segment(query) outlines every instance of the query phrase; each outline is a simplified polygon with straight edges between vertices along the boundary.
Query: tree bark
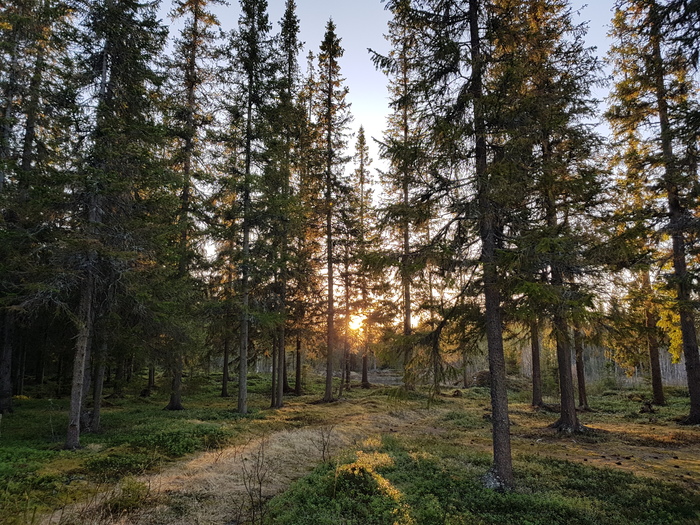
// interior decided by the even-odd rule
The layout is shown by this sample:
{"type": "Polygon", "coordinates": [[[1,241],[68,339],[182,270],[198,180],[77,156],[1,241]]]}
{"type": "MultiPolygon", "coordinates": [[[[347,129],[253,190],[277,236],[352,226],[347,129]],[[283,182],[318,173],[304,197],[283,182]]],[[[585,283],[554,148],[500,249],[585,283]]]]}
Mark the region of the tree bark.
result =
{"type": "Polygon", "coordinates": [[[66,440],[64,448],[74,450],[80,448],[80,421],[82,413],[83,388],[85,376],[85,368],[89,344],[92,334],[94,321],[93,300],[95,285],[93,271],[89,269],[81,293],[79,312],[79,320],[80,324],[77,338],[73,368],[73,374],[69,415],[69,420],[66,440]]]}
{"type": "Polygon", "coordinates": [[[93,382],[93,343],[94,333],[90,338],[87,345],[85,361],[84,378],[84,382],[82,387],[83,395],[82,403],[81,424],[82,433],[89,432],[91,431],[91,417],[90,404],[91,400],[90,396],[93,382]]]}
{"type": "Polygon", "coordinates": [[[284,405],[283,395],[284,397],[285,376],[286,378],[285,369],[285,328],[282,324],[278,330],[277,349],[278,358],[277,383],[276,408],[280,408],[284,405]]]}
{"type": "Polygon", "coordinates": [[[13,412],[13,400],[12,369],[13,341],[14,315],[8,311],[4,311],[0,317],[0,323],[2,323],[2,348],[0,354],[0,415],[13,412]]]}
{"type": "MultiPolygon", "coordinates": [[[[700,424],[700,362],[694,316],[695,311],[691,300],[692,278],[687,272],[685,231],[688,220],[688,211],[684,208],[680,198],[679,183],[682,177],[677,168],[673,148],[673,131],[671,127],[664,75],[658,23],[658,14],[654,13],[651,27],[656,94],[661,135],[662,155],[664,167],[664,182],[668,199],[669,226],[672,242],[672,250],[674,277],[682,338],[690,402],[690,412],[683,422],[687,424],[700,424]]],[[[653,3],[652,10],[656,7],[653,3]]]]}
{"type": "Polygon", "coordinates": [[[101,421],[101,408],[103,392],[106,364],[107,346],[107,342],[102,342],[100,349],[96,358],[96,365],[93,392],[93,406],[92,415],[90,423],[90,431],[96,433],[100,431],[101,421]]]}
{"type": "Polygon", "coordinates": [[[532,406],[539,407],[543,405],[542,392],[541,362],[539,332],[539,324],[537,319],[536,319],[530,323],[531,348],[532,360],[532,406]]]}
{"type": "Polygon", "coordinates": [[[155,377],[156,371],[155,366],[151,361],[148,368],[148,378],[146,392],[148,397],[152,393],[156,386],[155,381],[155,377]]]}
{"type": "MultiPolygon", "coordinates": [[[[560,388],[560,417],[551,427],[569,433],[583,431],[582,427],[578,420],[575,404],[575,397],[571,367],[572,363],[572,355],[569,328],[563,313],[559,309],[564,307],[559,305],[553,317],[553,325],[555,333],[557,358],[560,388]]],[[[555,286],[561,287],[561,278],[553,277],[555,286]]],[[[556,275],[559,272],[552,272],[556,275]]]]}
{"type": "Polygon", "coordinates": [[[579,403],[579,409],[586,411],[590,410],[587,398],[587,394],[585,378],[585,366],[583,356],[584,350],[582,332],[576,327],[574,331],[574,341],[576,361],[576,367],[578,391],[579,403]]]}
{"type": "Polygon", "coordinates": [[[495,205],[491,198],[491,185],[487,168],[487,147],[483,103],[483,91],[484,59],[481,49],[481,39],[479,23],[479,17],[481,10],[480,0],[469,0],[469,18],[471,66],[471,93],[473,101],[475,153],[475,173],[476,177],[479,213],[479,225],[482,248],[481,260],[482,264],[486,330],[491,383],[492,431],[494,460],[491,468],[485,479],[487,486],[499,490],[506,490],[513,487],[514,479],[512,464],[509,417],[502,329],[500,294],[498,280],[496,254],[497,238],[497,221],[495,205]]]}
{"type": "Polygon", "coordinates": [[[653,293],[649,271],[648,269],[641,272],[642,285],[642,289],[646,297],[644,309],[645,317],[646,339],[649,357],[652,387],[653,404],[661,406],[665,405],[665,400],[660,362],[659,343],[657,332],[657,327],[658,317],[654,308],[652,299],[653,293]]]}
{"type": "Polygon", "coordinates": [[[365,346],[362,357],[362,375],[361,388],[366,389],[371,388],[371,384],[368,377],[369,365],[369,354],[366,343],[365,346]]]}
{"type": "Polygon", "coordinates": [[[171,382],[171,389],[169,402],[163,410],[177,411],[184,410],[184,406],[182,404],[182,385],[183,365],[182,358],[179,354],[173,357],[173,362],[171,366],[172,381],[171,382]]]}
{"type": "Polygon", "coordinates": [[[301,337],[297,334],[296,343],[296,355],[295,378],[295,395],[299,396],[302,395],[302,346],[301,337]]]}
{"type": "Polygon", "coordinates": [[[271,385],[271,399],[270,408],[276,408],[278,403],[278,392],[279,366],[279,349],[277,341],[277,337],[273,337],[271,353],[272,364],[271,385]]]}
{"type": "Polygon", "coordinates": [[[221,397],[229,397],[228,387],[229,379],[230,342],[227,335],[224,340],[224,354],[223,373],[222,382],[221,397]]]}
{"type": "Polygon", "coordinates": [[[283,377],[283,392],[287,394],[291,393],[294,391],[291,387],[288,376],[289,374],[287,356],[286,350],[284,350],[282,355],[283,363],[282,369],[283,377]]]}

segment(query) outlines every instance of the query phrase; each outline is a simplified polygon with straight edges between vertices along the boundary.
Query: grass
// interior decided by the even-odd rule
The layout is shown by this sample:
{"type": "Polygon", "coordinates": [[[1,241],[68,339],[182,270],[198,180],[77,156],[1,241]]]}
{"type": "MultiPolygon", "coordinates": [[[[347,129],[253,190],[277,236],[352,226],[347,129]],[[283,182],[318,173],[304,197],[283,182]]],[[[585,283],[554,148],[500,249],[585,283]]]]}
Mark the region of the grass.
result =
{"type": "Polygon", "coordinates": [[[254,422],[272,429],[280,425],[263,412],[265,387],[269,388],[269,379],[252,375],[250,382],[252,412],[244,417],[235,412],[235,400],[218,397],[219,385],[217,378],[199,377],[192,381],[190,396],[185,398],[186,411],[163,411],[167,401],[166,392],[141,399],[135,390],[120,399],[108,399],[102,411],[102,431],[97,434],[82,434],[81,440],[82,449],[74,452],[62,450],[67,423],[68,399],[36,399],[29,396],[15,401],[15,412],[2,418],[0,445],[0,523],[13,524],[32,523],[32,517],[70,504],[75,501],[92,497],[94,486],[104,487],[130,476],[142,474],[181,457],[197,452],[224,447],[235,442],[254,422]]]}
{"type": "MultiPolygon", "coordinates": [[[[149,398],[138,398],[137,386],[122,399],[109,399],[103,410],[103,432],[83,435],[81,451],[62,451],[68,400],[27,397],[17,401],[15,413],[4,418],[0,430],[0,523],[14,525],[38,523],[41,515],[80,501],[89,502],[100,491],[111,492],[102,509],[106,514],[132,512],[153,502],[141,477],[201,451],[216,451],[250,442],[252,437],[299,428],[333,428],[334,437],[346,434],[344,453],[333,442],[334,460],[325,462],[269,505],[271,523],[442,524],[555,524],[559,523],[604,524],[699,523],[700,430],[696,427],[680,427],[676,421],[688,411],[687,391],[668,389],[668,405],[649,415],[638,411],[648,392],[603,390],[589,399],[595,412],[581,414],[582,422],[596,431],[586,436],[562,436],[547,428],[558,415],[531,409],[526,391],[511,391],[512,437],[517,485],[515,492],[500,494],[482,489],[481,478],[491,465],[490,402],[487,388],[464,389],[459,397],[446,396],[431,400],[422,390],[407,392],[398,388],[351,389],[342,402],[316,405],[323,388],[322,380],[310,381],[311,394],[287,400],[285,409],[269,410],[269,377],[254,375],[249,381],[251,414],[244,416],[235,413],[235,400],[219,398],[219,377],[190,377],[183,412],[163,411],[168,399],[164,391],[149,398]],[[359,445],[347,448],[360,434],[365,438],[359,445]]],[[[171,505],[188,505],[186,495],[172,499],[171,505]]],[[[318,453],[317,463],[327,455],[318,453]]]]}

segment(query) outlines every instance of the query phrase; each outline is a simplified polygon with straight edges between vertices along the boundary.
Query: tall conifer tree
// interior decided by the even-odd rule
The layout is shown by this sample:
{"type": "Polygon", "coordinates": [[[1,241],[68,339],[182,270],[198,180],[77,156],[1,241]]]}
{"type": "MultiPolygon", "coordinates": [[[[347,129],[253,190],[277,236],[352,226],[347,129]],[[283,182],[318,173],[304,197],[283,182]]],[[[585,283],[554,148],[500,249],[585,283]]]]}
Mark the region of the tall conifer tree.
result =
{"type": "MultiPolygon", "coordinates": [[[[175,0],[171,14],[174,19],[184,19],[184,25],[176,42],[174,55],[169,65],[171,72],[171,107],[168,112],[170,126],[175,139],[172,153],[173,169],[181,178],[179,197],[180,203],[176,218],[177,230],[177,248],[173,262],[176,268],[174,279],[179,296],[178,300],[187,317],[194,315],[193,307],[197,302],[197,285],[193,280],[199,235],[196,218],[200,213],[201,204],[196,197],[198,193],[197,185],[209,177],[202,165],[204,133],[208,123],[205,93],[207,84],[213,80],[209,64],[214,51],[215,31],[219,24],[218,20],[208,9],[210,5],[223,4],[223,0],[175,0]]],[[[182,410],[182,378],[185,354],[194,344],[194,339],[182,323],[181,327],[173,326],[172,348],[165,360],[172,379],[168,410],[182,410]]]]}
{"type": "Polygon", "coordinates": [[[671,281],[675,296],[677,312],[680,318],[680,326],[690,398],[690,412],[685,421],[690,424],[700,423],[700,360],[695,323],[696,310],[692,300],[692,271],[689,267],[689,255],[694,237],[692,213],[698,176],[697,149],[697,127],[687,120],[694,113],[687,110],[698,102],[692,98],[697,86],[689,74],[693,69],[693,55],[688,55],[664,22],[664,3],[656,1],[626,0],[617,2],[612,33],[616,41],[611,51],[617,72],[613,94],[613,105],[608,113],[610,122],[617,137],[621,139],[643,137],[649,148],[649,154],[645,160],[647,184],[657,198],[664,198],[666,203],[664,213],[671,242],[673,276],[671,281]]]}
{"type": "Polygon", "coordinates": [[[321,149],[323,157],[323,210],[325,215],[326,273],[327,290],[326,333],[326,380],[323,400],[329,402],[333,400],[332,386],[333,362],[336,344],[334,285],[335,256],[334,249],[334,230],[337,214],[337,201],[339,197],[339,175],[348,159],[343,155],[347,142],[347,128],[351,120],[347,99],[348,88],[343,85],[344,79],[341,75],[339,60],[344,52],[333,21],[329,19],[318,57],[318,72],[319,76],[317,98],[315,106],[316,118],[320,133],[321,149]]]}
{"type": "Polygon", "coordinates": [[[116,286],[123,275],[129,271],[131,264],[126,253],[140,251],[139,240],[123,235],[123,231],[129,231],[129,220],[133,217],[134,197],[147,183],[153,167],[154,145],[157,141],[157,129],[153,121],[152,90],[161,81],[152,69],[155,59],[162,49],[165,33],[157,21],[154,5],[144,6],[137,2],[109,0],[90,4],[85,21],[86,51],[83,62],[93,68],[86,70],[86,77],[91,83],[87,88],[96,95],[96,108],[91,120],[93,124],[84,158],[78,167],[76,187],[82,200],[75,211],[75,219],[83,225],[82,231],[75,231],[76,239],[82,244],[78,320],[68,429],[65,448],[78,449],[87,364],[94,335],[96,314],[110,309],[110,305],[98,307],[97,297],[110,297],[106,289],[116,286]]]}
{"type": "Polygon", "coordinates": [[[419,197],[424,189],[421,178],[424,169],[426,149],[419,124],[416,91],[419,81],[415,69],[419,51],[418,42],[420,29],[415,20],[409,16],[411,1],[401,0],[390,5],[394,17],[389,23],[389,32],[386,38],[393,47],[387,57],[373,53],[373,61],[389,78],[390,104],[392,111],[381,147],[381,154],[389,163],[389,169],[381,176],[387,190],[388,201],[384,209],[384,222],[393,228],[398,246],[399,257],[390,259],[399,261],[398,273],[401,284],[402,326],[403,341],[401,346],[404,356],[404,385],[411,389],[413,385],[411,366],[412,354],[412,312],[414,308],[412,297],[412,287],[419,267],[415,255],[415,232],[427,219],[428,201],[419,197]]]}

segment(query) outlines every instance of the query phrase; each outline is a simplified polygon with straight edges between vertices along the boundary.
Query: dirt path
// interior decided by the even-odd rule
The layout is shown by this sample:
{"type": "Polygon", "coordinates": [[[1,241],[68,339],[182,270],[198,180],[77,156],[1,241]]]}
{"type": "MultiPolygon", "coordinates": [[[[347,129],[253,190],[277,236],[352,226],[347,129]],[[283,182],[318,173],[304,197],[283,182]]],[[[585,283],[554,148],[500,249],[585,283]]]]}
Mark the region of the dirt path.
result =
{"type": "MultiPolygon", "coordinates": [[[[325,413],[326,418],[321,424],[257,435],[241,445],[199,454],[188,460],[180,461],[166,467],[159,473],[140,477],[137,481],[149,490],[146,494],[136,494],[137,502],[146,503],[141,509],[120,512],[109,506],[109,501],[128,501],[129,494],[120,496],[119,489],[99,494],[91,502],[73,506],[49,517],[44,524],[115,525],[232,525],[249,522],[251,510],[255,516],[262,507],[261,503],[284,490],[295,480],[307,474],[324,459],[368,438],[385,433],[396,432],[404,435],[416,432],[429,420],[436,417],[435,411],[421,410],[399,410],[386,414],[356,408],[352,403],[334,403],[332,414],[328,419],[328,405],[319,407],[319,414],[325,413]]],[[[293,422],[297,409],[293,404],[279,412],[293,422]]],[[[304,411],[308,418],[309,409],[307,405],[304,411]]]]}

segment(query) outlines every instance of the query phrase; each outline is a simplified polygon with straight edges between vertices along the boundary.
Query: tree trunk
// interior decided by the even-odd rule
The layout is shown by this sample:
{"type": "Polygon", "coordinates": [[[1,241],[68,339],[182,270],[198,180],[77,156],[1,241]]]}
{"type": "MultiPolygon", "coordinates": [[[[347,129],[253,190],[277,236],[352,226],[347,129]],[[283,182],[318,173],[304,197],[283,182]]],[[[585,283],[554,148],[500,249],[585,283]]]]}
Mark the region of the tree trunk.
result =
{"type": "Polygon", "coordinates": [[[299,396],[302,395],[302,348],[301,337],[297,334],[296,343],[296,356],[295,379],[295,395],[299,396]]]}
{"type": "Polygon", "coordinates": [[[89,344],[93,329],[94,317],[93,307],[94,285],[94,277],[91,269],[89,270],[81,292],[79,312],[79,320],[80,324],[77,338],[73,368],[73,374],[69,415],[69,420],[65,445],[65,449],[74,450],[80,448],[80,421],[82,413],[83,387],[85,376],[85,368],[89,344]]]}
{"type": "Polygon", "coordinates": [[[113,387],[113,391],[112,396],[116,398],[120,398],[124,397],[123,391],[124,383],[125,370],[124,363],[124,358],[120,355],[117,359],[116,367],[115,376],[113,387]]]}
{"type": "Polygon", "coordinates": [[[164,409],[165,410],[177,411],[184,410],[184,406],[182,404],[182,383],[183,367],[182,358],[180,355],[176,355],[172,364],[172,371],[171,369],[172,376],[170,397],[169,402],[164,409]]]}
{"type": "Polygon", "coordinates": [[[484,72],[479,19],[481,8],[479,0],[469,0],[469,21],[471,44],[470,50],[472,71],[470,88],[473,101],[475,151],[475,172],[477,184],[480,235],[482,246],[482,263],[486,329],[491,384],[492,430],[494,462],[485,480],[488,487],[499,490],[511,489],[514,483],[512,464],[509,417],[502,329],[501,310],[496,258],[497,234],[497,220],[495,204],[491,199],[491,186],[487,169],[487,154],[486,129],[482,104],[483,92],[483,76],[484,72]]]}
{"type": "Polygon", "coordinates": [[[285,371],[285,326],[280,326],[278,333],[277,348],[278,358],[277,391],[277,401],[276,408],[281,408],[284,403],[283,399],[286,374],[285,371]]]}
{"type": "Polygon", "coordinates": [[[155,366],[151,361],[148,368],[148,376],[147,385],[145,389],[141,395],[144,397],[149,397],[155,389],[155,375],[156,373],[155,366]]]}
{"type": "Polygon", "coordinates": [[[271,399],[270,408],[277,408],[278,400],[278,387],[277,389],[279,374],[278,368],[279,366],[279,354],[278,356],[279,348],[277,342],[277,337],[273,337],[271,353],[272,363],[271,386],[271,399]]]}
{"type": "Polygon", "coordinates": [[[286,394],[293,393],[294,390],[290,386],[288,374],[289,375],[287,356],[286,349],[282,355],[282,359],[283,365],[282,363],[283,381],[283,392],[286,394]]]}
{"type": "Polygon", "coordinates": [[[436,342],[433,347],[431,353],[433,369],[433,396],[439,396],[441,391],[442,372],[441,367],[441,362],[440,347],[438,342],[436,342]]]}
{"type": "Polygon", "coordinates": [[[690,413],[683,423],[690,424],[700,424],[700,362],[694,316],[695,312],[691,297],[692,285],[692,277],[688,274],[686,258],[686,244],[684,231],[689,212],[682,206],[678,182],[681,177],[676,166],[673,148],[673,131],[671,127],[667,99],[668,95],[666,91],[658,25],[654,23],[651,27],[656,88],[656,96],[658,108],[664,170],[664,182],[667,194],[669,217],[669,228],[672,240],[673,269],[683,346],[690,402],[690,413]]]}
{"type": "Polygon", "coordinates": [[[532,363],[532,406],[538,407],[543,405],[542,392],[541,363],[539,333],[539,324],[537,320],[533,320],[530,324],[532,363]]]}
{"type": "MultiPolygon", "coordinates": [[[[407,218],[402,226],[403,232],[403,240],[401,264],[401,273],[403,304],[403,329],[404,343],[403,347],[404,351],[404,372],[403,381],[405,389],[412,390],[416,387],[413,378],[414,373],[411,368],[411,363],[413,356],[413,349],[409,339],[412,332],[411,321],[411,287],[409,271],[410,265],[410,228],[407,218]]],[[[409,203],[408,186],[408,181],[406,176],[403,182],[403,203],[407,210],[409,203]]]]}
{"type": "Polygon", "coordinates": [[[251,137],[251,114],[252,110],[249,101],[248,114],[248,124],[246,152],[246,166],[243,202],[243,228],[241,282],[241,295],[242,296],[239,362],[238,412],[245,415],[248,411],[248,391],[247,391],[249,328],[248,312],[249,308],[249,286],[250,228],[249,219],[250,197],[249,179],[250,175],[251,137]]]}
{"type": "MultiPolygon", "coordinates": [[[[551,279],[550,284],[558,295],[555,302],[552,317],[552,323],[555,337],[560,391],[560,419],[550,426],[566,433],[579,432],[584,429],[577,419],[576,406],[573,378],[571,367],[572,361],[572,351],[567,318],[568,308],[565,296],[565,290],[564,275],[558,253],[552,253],[550,264],[551,279]]],[[[554,176],[549,171],[545,171],[542,191],[545,211],[546,224],[550,231],[556,232],[560,227],[557,205],[552,187],[554,176]]],[[[545,167],[550,164],[552,155],[551,150],[551,138],[545,134],[541,141],[542,157],[542,162],[545,167]]]]}
{"type": "MultiPolygon", "coordinates": [[[[568,331],[568,325],[562,313],[557,311],[553,317],[553,322],[555,333],[558,368],[560,388],[560,419],[550,426],[564,432],[570,433],[583,431],[583,429],[577,418],[575,403],[575,397],[571,367],[572,361],[570,338],[568,331]]],[[[561,287],[561,281],[554,277],[555,282],[555,286],[561,287]]]]}
{"type": "Polygon", "coordinates": [[[13,392],[12,377],[13,336],[14,320],[14,315],[8,311],[4,311],[0,317],[0,321],[2,328],[2,348],[0,354],[0,415],[13,412],[12,399],[13,392]]]}
{"type": "Polygon", "coordinates": [[[20,342],[20,344],[16,345],[17,350],[16,360],[17,362],[16,377],[14,389],[16,395],[24,395],[24,391],[26,372],[26,368],[27,350],[25,342],[20,342]]]}
{"type": "Polygon", "coordinates": [[[369,365],[369,354],[365,344],[365,348],[363,352],[362,359],[362,380],[361,385],[363,389],[371,388],[371,384],[368,379],[369,365]]]}
{"type": "Polygon", "coordinates": [[[81,428],[83,433],[91,431],[91,421],[92,417],[90,407],[91,398],[90,398],[93,381],[93,342],[94,335],[89,338],[86,352],[84,376],[84,381],[82,389],[83,393],[81,420],[81,428]]]}
{"type": "Polygon", "coordinates": [[[36,369],[35,380],[38,385],[43,385],[45,380],[47,350],[48,346],[49,334],[48,323],[44,327],[43,341],[38,350],[38,355],[36,365],[36,369]]]}
{"type": "Polygon", "coordinates": [[[230,356],[229,339],[227,335],[224,340],[224,356],[222,384],[221,397],[229,397],[228,387],[229,379],[229,364],[230,356]]]}
{"type": "Polygon", "coordinates": [[[103,392],[106,365],[107,343],[103,342],[100,347],[99,353],[96,357],[96,367],[93,391],[93,406],[92,415],[90,423],[90,431],[96,433],[100,431],[101,419],[101,407],[103,392]]]}
{"type": "Polygon", "coordinates": [[[134,369],[134,355],[132,354],[130,355],[129,355],[126,361],[126,379],[125,377],[126,384],[130,384],[131,383],[133,379],[134,369]]]}
{"type": "Polygon", "coordinates": [[[646,297],[644,309],[645,315],[646,340],[649,357],[653,398],[652,402],[657,405],[661,406],[665,405],[665,399],[663,388],[662,376],[660,363],[659,344],[657,333],[657,327],[658,317],[653,306],[653,291],[651,285],[649,270],[648,269],[641,272],[642,286],[643,291],[646,297]]]}
{"type": "Polygon", "coordinates": [[[326,201],[328,208],[326,220],[326,233],[327,237],[326,241],[327,257],[327,316],[326,339],[327,352],[326,359],[326,370],[325,389],[323,399],[324,403],[333,401],[332,383],[333,375],[334,339],[334,300],[333,259],[332,222],[330,188],[330,181],[328,181],[328,185],[326,201]]]}
{"type": "Polygon", "coordinates": [[[582,333],[580,331],[577,326],[574,332],[574,341],[576,361],[576,367],[578,391],[579,403],[579,409],[586,411],[591,410],[588,404],[585,378],[585,366],[583,356],[584,349],[582,333]]]}

